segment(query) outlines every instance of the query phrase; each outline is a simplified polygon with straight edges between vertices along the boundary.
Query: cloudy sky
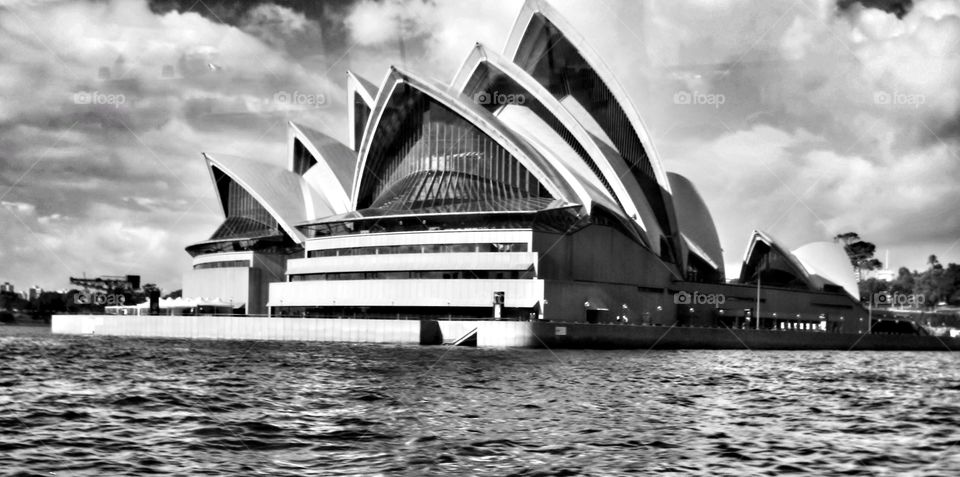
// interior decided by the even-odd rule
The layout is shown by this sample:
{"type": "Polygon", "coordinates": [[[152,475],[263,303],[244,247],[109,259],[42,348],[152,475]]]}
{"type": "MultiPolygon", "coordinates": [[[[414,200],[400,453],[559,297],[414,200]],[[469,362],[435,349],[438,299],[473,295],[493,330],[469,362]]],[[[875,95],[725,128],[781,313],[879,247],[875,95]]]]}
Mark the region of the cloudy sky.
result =
{"type": "MultiPolygon", "coordinates": [[[[390,63],[448,82],[476,40],[502,49],[520,5],[520,1],[371,1],[297,2],[185,0],[39,1],[0,0],[0,279],[25,287],[68,288],[68,276],[139,274],[169,291],[180,288],[180,275],[191,266],[183,247],[209,237],[222,219],[200,151],[248,157],[283,164],[286,120],[299,121],[346,141],[345,72],[348,68],[378,84],[390,63]],[[314,101],[293,106],[277,99],[296,92],[314,101]]],[[[697,185],[717,221],[728,269],[737,271],[750,231],[761,228],[792,247],[852,230],[890,254],[892,265],[921,269],[931,253],[944,262],[960,260],[960,0],[897,2],[835,0],[618,1],[552,2],[606,59],[644,118],[665,168],[688,176],[697,185]]]]}

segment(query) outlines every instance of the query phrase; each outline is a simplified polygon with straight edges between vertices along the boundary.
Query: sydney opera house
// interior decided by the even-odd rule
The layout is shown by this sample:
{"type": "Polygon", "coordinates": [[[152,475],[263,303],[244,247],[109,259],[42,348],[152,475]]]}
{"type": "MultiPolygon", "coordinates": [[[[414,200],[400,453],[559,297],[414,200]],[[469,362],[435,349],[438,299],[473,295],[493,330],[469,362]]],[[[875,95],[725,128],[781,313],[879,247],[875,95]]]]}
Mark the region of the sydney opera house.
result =
{"type": "Polygon", "coordinates": [[[477,43],[449,85],[421,77],[415,72],[390,67],[378,85],[347,72],[348,144],[344,144],[321,132],[290,122],[285,168],[253,160],[203,155],[225,218],[208,240],[187,247],[194,267],[184,275],[184,297],[214,297],[233,304],[238,314],[315,317],[539,320],[568,322],[747,327],[863,332],[867,327],[850,263],[840,246],[828,241],[788,250],[762,231],[744,239],[747,250],[738,279],[728,281],[718,234],[705,200],[688,178],[667,171],[631,98],[585,39],[545,2],[527,1],[502,53],[477,43]]]}

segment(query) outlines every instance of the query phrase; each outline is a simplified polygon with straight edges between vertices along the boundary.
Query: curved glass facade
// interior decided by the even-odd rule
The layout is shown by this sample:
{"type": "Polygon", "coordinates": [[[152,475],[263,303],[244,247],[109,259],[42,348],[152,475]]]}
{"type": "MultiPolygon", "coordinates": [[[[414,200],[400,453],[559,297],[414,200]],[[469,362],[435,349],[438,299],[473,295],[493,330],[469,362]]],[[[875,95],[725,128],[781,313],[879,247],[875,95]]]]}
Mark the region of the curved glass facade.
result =
{"type": "Polygon", "coordinates": [[[228,217],[218,228],[209,240],[215,240],[241,238],[254,238],[274,235],[278,233],[277,228],[271,226],[245,217],[228,217]]]}
{"type": "Polygon", "coordinates": [[[761,242],[757,242],[754,247],[754,254],[742,265],[740,283],[756,285],[759,278],[763,286],[770,287],[794,288],[801,289],[813,289],[806,277],[804,272],[798,269],[796,265],[782,252],[776,248],[761,242]]]}
{"type": "Polygon", "coordinates": [[[301,176],[302,176],[312,167],[318,162],[301,142],[299,139],[294,139],[294,143],[293,158],[294,162],[293,167],[293,172],[301,176]]]}
{"type": "Polygon", "coordinates": [[[366,168],[362,173],[357,208],[379,208],[397,210],[413,210],[471,203],[484,204],[483,210],[498,211],[513,199],[551,198],[550,194],[525,167],[503,147],[467,120],[408,84],[399,84],[393,92],[374,135],[367,158],[366,168]]]}
{"type": "Polygon", "coordinates": [[[218,229],[211,238],[211,240],[228,238],[246,238],[279,233],[280,228],[278,223],[268,211],[247,191],[217,167],[212,167],[213,173],[227,220],[218,229]]]}
{"type": "Polygon", "coordinates": [[[361,138],[363,137],[365,126],[371,112],[370,108],[359,94],[354,94],[353,102],[354,114],[354,123],[352,126],[354,129],[354,137],[357,143],[359,144],[361,138]]]}

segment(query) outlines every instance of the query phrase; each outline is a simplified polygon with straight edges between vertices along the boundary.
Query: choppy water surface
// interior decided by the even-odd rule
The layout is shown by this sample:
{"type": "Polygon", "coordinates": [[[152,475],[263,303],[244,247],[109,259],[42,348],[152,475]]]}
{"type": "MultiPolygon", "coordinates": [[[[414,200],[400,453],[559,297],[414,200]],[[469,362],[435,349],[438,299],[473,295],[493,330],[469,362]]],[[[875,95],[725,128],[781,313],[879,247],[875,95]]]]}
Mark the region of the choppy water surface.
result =
{"type": "Polygon", "coordinates": [[[12,336],[0,331],[0,473],[15,475],[66,475],[169,474],[192,475],[340,475],[355,474],[598,475],[666,472],[707,475],[730,474],[959,475],[960,469],[960,370],[956,353],[683,351],[679,352],[506,350],[301,343],[203,341],[28,335],[12,336]]]}

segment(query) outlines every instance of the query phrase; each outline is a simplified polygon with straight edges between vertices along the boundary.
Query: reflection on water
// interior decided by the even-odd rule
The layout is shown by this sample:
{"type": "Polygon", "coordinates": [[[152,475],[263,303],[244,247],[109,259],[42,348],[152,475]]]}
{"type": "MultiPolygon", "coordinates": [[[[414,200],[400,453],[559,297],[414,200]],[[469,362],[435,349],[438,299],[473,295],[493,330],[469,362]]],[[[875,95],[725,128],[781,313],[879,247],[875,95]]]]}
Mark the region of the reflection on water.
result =
{"type": "Polygon", "coordinates": [[[10,475],[180,474],[185,475],[342,475],[375,473],[424,474],[552,475],[653,473],[777,475],[790,472],[855,475],[958,475],[960,467],[960,368],[955,354],[886,352],[602,351],[501,350],[300,343],[156,340],[100,337],[10,336],[0,330],[0,472],[10,475]]]}

